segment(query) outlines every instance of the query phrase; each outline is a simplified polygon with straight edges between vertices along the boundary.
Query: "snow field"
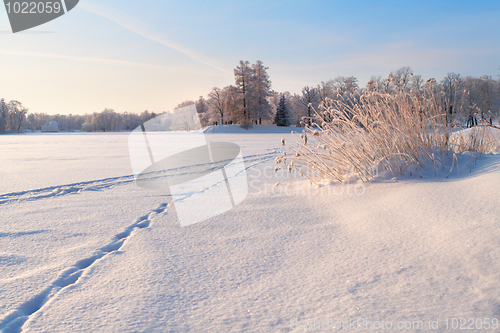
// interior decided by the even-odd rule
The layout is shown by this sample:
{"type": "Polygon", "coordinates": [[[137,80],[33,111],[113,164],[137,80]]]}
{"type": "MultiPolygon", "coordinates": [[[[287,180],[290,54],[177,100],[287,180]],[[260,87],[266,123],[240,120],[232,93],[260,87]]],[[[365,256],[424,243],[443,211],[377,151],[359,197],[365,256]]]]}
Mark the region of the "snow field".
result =
{"type": "MultiPolygon", "coordinates": [[[[13,190],[0,192],[0,209],[6,217],[0,223],[0,330],[17,332],[120,331],[177,332],[206,331],[229,332],[293,332],[293,319],[304,322],[328,318],[342,321],[359,318],[375,321],[427,321],[440,317],[441,326],[435,331],[444,332],[443,318],[500,318],[499,215],[500,161],[497,155],[483,155],[469,174],[466,159],[460,159],[460,174],[452,173],[448,179],[427,169],[396,181],[384,174],[376,182],[365,184],[363,195],[352,195],[357,184],[311,186],[307,180],[281,182],[281,192],[275,186],[286,174],[272,174],[275,157],[281,153],[280,139],[285,134],[207,134],[208,140],[237,142],[244,152],[249,180],[249,195],[241,204],[224,214],[184,228],[180,228],[168,191],[140,189],[130,181],[126,174],[112,174],[112,166],[105,167],[106,177],[95,177],[104,171],[86,167],[106,154],[106,144],[79,154],[88,158],[75,173],[65,174],[68,183],[43,179],[44,169],[54,168],[54,164],[39,162],[36,166],[42,175],[42,181],[34,177],[34,187],[14,185],[13,190]],[[80,188],[63,192],[63,188],[80,188]],[[95,190],[82,190],[94,186],[95,190]]],[[[101,139],[116,147],[123,146],[126,136],[105,134],[101,139]]],[[[117,170],[125,170],[126,157],[117,153],[117,170]]],[[[38,161],[50,160],[41,149],[38,161]]],[[[20,166],[29,164],[21,159],[20,166]]]]}

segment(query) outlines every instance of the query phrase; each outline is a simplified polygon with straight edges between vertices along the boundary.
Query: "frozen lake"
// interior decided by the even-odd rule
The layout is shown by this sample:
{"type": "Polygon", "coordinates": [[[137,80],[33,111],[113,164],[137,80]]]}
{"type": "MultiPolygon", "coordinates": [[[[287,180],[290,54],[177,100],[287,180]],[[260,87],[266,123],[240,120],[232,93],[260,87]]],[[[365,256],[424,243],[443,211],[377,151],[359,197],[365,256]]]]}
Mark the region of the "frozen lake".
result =
{"type": "MultiPolygon", "coordinates": [[[[132,171],[129,158],[128,141],[129,133],[68,133],[12,135],[0,136],[0,194],[31,190],[58,185],[62,185],[131,175],[132,171]]],[[[208,140],[215,141],[233,141],[240,145],[245,155],[253,155],[266,152],[271,148],[280,146],[280,138],[290,134],[256,134],[205,134],[208,140]]]]}

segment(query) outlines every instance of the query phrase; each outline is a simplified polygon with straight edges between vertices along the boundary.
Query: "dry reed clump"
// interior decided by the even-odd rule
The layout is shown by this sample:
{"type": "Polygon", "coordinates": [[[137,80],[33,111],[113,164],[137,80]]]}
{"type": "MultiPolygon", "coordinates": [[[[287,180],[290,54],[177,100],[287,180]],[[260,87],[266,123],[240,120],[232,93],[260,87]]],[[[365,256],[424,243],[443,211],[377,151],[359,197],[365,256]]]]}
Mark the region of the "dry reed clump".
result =
{"type": "Polygon", "coordinates": [[[465,152],[467,151],[480,154],[485,154],[495,152],[500,146],[500,128],[493,126],[483,126],[481,127],[475,127],[462,131],[452,133],[450,137],[450,147],[456,152],[465,152]]]}
{"type": "Polygon", "coordinates": [[[474,153],[485,153],[498,144],[484,128],[476,128],[468,131],[467,135],[454,134],[445,112],[445,104],[441,95],[435,92],[432,84],[436,81],[431,81],[429,86],[421,93],[406,92],[402,90],[387,94],[376,92],[355,93],[349,97],[338,101],[328,100],[315,113],[314,120],[304,119],[306,124],[305,129],[300,135],[300,140],[292,140],[290,152],[276,158],[277,170],[285,168],[289,171],[295,170],[316,184],[329,181],[344,182],[355,177],[365,182],[375,177],[379,168],[390,171],[393,175],[401,175],[412,166],[422,168],[426,162],[431,161],[435,170],[439,167],[443,167],[447,156],[453,161],[457,159],[453,154],[468,151],[474,153]]]}

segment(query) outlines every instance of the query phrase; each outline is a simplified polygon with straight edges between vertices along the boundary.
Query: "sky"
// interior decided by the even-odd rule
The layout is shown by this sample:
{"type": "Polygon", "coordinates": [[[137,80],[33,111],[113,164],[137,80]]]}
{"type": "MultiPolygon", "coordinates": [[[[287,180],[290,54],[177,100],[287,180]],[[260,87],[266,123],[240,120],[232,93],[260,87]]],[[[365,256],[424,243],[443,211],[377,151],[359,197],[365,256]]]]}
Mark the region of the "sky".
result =
{"type": "Polygon", "coordinates": [[[374,75],[383,77],[403,66],[410,66],[415,74],[440,80],[451,71],[465,76],[489,75],[498,80],[500,61],[500,1],[331,1],[235,1],[81,0],[75,8],[57,19],[26,31],[13,34],[5,10],[0,7],[0,99],[21,101],[32,113],[41,112],[51,114],[82,114],[98,112],[110,107],[118,112],[169,111],[185,100],[194,100],[207,95],[214,86],[223,87],[234,83],[233,69],[244,59],[252,63],[259,59],[267,66],[273,89],[279,92],[299,93],[304,86],[313,86],[338,76],[355,76],[362,87],[374,75]]]}

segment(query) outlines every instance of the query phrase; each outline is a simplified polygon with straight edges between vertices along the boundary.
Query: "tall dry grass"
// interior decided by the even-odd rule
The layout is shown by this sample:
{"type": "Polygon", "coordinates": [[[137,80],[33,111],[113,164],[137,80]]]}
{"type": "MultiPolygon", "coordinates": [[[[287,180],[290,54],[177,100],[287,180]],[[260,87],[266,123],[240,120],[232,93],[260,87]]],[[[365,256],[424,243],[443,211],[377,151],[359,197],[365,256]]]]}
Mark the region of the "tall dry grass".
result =
{"type": "Polygon", "coordinates": [[[326,181],[344,182],[353,178],[358,178],[365,182],[375,177],[380,168],[390,171],[394,176],[404,174],[411,167],[421,168],[427,163],[431,162],[435,170],[444,167],[446,159],[453,161],[453,154],[468,151],[472,153],[486,153],[494,145],[498,144],[483,127],[474,129],[464,136],[451,133],[456,130],[447,119],[445,102],[442,94],[434,88],[435,80],[428,81],[428,86],[421,92],[415,93],[402,90],[384,94],[377,92],[353,92],[351,96],[338,101],[328,100],[316,110],[314,119],[305,119],[305,129],[298,139],[282,143],[290,147],[289,151],[276,159],[277,169],[286,168],[290,171],[295,170],[316,184],[326,181]]]}

